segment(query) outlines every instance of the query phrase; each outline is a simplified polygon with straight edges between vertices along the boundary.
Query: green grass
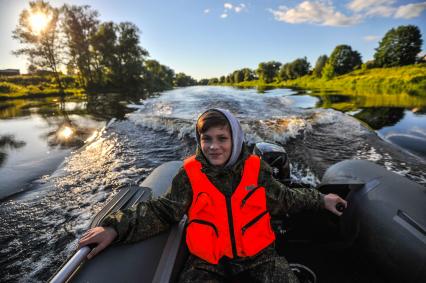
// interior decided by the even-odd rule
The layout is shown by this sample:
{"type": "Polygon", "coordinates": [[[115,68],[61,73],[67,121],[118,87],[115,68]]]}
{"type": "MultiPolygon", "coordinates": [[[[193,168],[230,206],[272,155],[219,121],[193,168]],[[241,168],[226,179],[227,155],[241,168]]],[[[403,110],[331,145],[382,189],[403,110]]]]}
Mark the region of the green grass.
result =
{"type": "Polygon", "coordinates": [[[426,96],[426,63],[414,65],[390,68],[379,68],[364,70],[356,70],[350,73],[327,80],[321,78],[317,78],[313,76],[306,76],[293,80],[283,81],[279,82],[277,81],[267,84],[261,81],[252,81],[237,83],[232,86],[245,87],[290,87],[341,91],[350,94],[398,94],[405,93],[411,95],[422,96],[426,96]]]}
{"type": "Polygon", "coordinates": [[[67,84],[63,92],[56,85],[53,78],[49,76],[34,76],[23,75],[19,76],[0,77],[0,100],[24,98],[34,98],[67,95],[80,95],[84,93],[84,89],[77,87],[73,78],[64,76],[65,80],[67,84]]]}

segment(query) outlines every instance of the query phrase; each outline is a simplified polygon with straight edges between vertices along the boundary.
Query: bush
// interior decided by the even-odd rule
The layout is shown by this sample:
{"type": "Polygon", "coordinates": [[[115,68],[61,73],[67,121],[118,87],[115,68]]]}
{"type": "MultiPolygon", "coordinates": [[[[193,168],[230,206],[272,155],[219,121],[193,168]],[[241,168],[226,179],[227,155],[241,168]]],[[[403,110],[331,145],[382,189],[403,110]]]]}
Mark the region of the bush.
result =
{"type": "Polygon", "coordinates": [[[20,87],[14,84],[6,82],[0,82],[0,93],[11,93],[18,92],[20,91],[20,87]]]}

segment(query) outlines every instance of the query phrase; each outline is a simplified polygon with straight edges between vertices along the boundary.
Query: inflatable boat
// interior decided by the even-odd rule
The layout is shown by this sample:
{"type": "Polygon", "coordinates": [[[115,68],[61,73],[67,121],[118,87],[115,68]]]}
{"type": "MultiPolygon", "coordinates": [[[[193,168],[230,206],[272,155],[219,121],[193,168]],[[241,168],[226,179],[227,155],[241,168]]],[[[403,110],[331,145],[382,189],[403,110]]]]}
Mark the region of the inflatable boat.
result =
{"type": "MultiPolygon", "coordinates": [[[[335,193],[346,199],[349,204],[340,218],[326,211],[318,212],[305,212],[271,220],[277,237],[276,246],[278,252],[287,258],[301,282],[426,282],[426,188],[371,162],[362,160],[346,160],[333,165],[325,172],[320,185],[317,189],[323,193],[335,193]]],[[[188,255],[188,251],[185,242],[185,232],[186,216],[181,221],[166,232],[136,244],[111,246],[91,260],[85,260],[91,247],[84,247],[73,254],[52,277],[51,282],[177,282],[178,277],[188,255]]],[[[158,167],[138,186],[129,186],[122,189],[93,219],[90,227],[96,227],[107,215],[116,211],[160,196],[166,192],[179,169],[182,165],[182,161],[171,161],[158,167]]],[[[277,178],[291,187],[298,187],[289,181],[288,159],[285,150],[281,147],[273,144],[259,143],[254,147],[254,152],[271,165],[277,178]]]]}

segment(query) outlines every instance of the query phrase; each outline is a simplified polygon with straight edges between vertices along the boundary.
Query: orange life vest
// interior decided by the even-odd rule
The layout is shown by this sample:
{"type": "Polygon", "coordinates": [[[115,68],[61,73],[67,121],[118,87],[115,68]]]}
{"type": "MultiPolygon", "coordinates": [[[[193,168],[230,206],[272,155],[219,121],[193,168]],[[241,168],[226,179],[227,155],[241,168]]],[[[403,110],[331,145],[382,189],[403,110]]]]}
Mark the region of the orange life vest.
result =
{"type": "Polygon", "coordinates": [[[188,214],[188,223],[186,237],[186,243],[191,253],[212,264],[217,264],[222,256],[226,256],[230,258],[252,256],[256,254],[275,241],[275,236],[270,223],[270,215],[267,209],[265,188],[257,185],[260,165],[260,158],[252,154],[245,162],[241,181],[231,196],[226,196],[213,185],[205,174],[201,171],[202,165],[193,155],[184,161],[184,168],[189,178],[193,193],[193,199],[188,214]]]}

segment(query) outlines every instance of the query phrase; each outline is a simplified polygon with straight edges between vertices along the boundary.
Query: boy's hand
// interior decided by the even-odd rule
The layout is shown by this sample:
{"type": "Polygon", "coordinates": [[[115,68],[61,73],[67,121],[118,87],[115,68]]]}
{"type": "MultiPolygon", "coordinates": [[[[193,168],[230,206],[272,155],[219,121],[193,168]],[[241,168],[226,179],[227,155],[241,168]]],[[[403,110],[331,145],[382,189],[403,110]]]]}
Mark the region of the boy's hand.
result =
{"type": "Polygon", "coordinates": [[[343,199],[338,196],[339,195],[333,194],[328,194],[324,196],[324,205],[326,209],[339,216],[343,215],[342,214],[342,212],[340,212],[336,209],[336,205],[339,204],[343,204],[343,205],[346,209],[347,205],[347,202],[343,199]]]}
{"type": "Polygon", "coordinates": [[[78,249],[85,246],[92,244],[96,245],[88,255],[87,258],[90,259],[92,258],[112,243],[117,236],[117,232],[113,228],[109,227],[96,227],[87,231],[82,237],[79,241],[78,245],[78,249]]]}

